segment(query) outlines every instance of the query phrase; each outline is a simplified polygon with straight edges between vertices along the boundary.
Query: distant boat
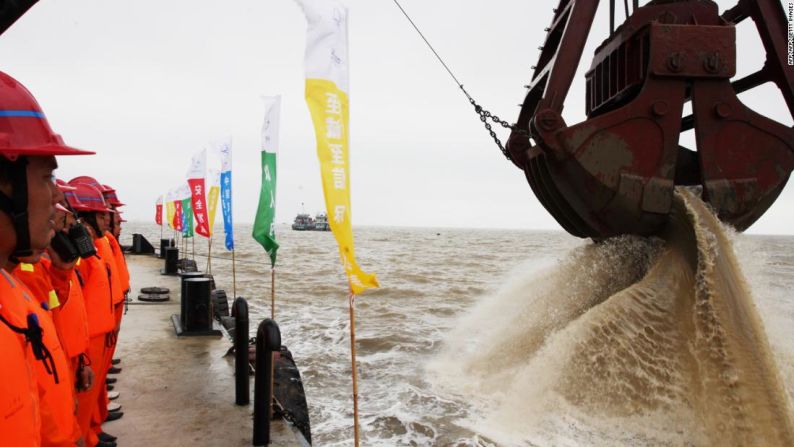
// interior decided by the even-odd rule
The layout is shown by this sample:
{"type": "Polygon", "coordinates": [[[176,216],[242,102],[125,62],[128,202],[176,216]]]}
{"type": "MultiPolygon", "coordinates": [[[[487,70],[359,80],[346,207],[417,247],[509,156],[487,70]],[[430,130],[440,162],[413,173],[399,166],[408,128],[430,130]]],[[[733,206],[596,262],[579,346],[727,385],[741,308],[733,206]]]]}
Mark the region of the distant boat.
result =
{"type": "Polygon", "coordinates": [[[303,213],[299,213],[296,217],[292,225],[292,229],[298,231],[307,231],[314,230],[315,226],[315,222],[314,221],[309,214],[303,213]]]}
{"type": "Polygon", "coordinates": [[[330,227],[328,221],[327,214],[323,213],[319,213],[315,216],[314,227],[314,231],[330,231],[330,227]]]}

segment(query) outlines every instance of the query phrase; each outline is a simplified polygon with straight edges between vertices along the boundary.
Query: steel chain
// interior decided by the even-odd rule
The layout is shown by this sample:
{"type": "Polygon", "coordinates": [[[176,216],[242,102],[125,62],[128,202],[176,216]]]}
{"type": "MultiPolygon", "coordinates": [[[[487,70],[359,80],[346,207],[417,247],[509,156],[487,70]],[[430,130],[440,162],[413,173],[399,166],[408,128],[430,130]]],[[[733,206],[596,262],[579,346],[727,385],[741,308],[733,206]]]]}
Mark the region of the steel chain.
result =
{"type": "Polygon", "coordinates": [[[504,128],[508,129],[519,134],[528,136],[527,132],[501,119],[476,103],[476,101],[466,92],[470,103],[474,108],[480,119],[483,122],[486,129],[505,157],[509,160],[511,160],[511,156],[493,129],[491,123],[487,122],[490,120],[500,125],[504,128]]]}

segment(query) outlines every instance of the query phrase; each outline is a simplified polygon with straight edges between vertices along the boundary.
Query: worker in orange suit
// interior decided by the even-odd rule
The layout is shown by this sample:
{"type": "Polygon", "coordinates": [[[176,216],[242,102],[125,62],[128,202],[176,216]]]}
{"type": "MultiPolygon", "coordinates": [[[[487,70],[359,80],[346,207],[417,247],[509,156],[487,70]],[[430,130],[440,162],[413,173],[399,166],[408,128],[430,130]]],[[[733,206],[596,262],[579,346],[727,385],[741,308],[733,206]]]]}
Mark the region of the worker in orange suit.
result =
{"type": "MultiPolygon", "coordinates": [[[[53,310],[61,311],[61,304],[48,273],[51,262],[41,258],[44,250],[34,249],[30,255],[11,258],[5,268],[11,271],[12,277],[26,286],[25,303],[37,317],[42,330],[42,341],[50,354],[50,362],[36,363],[34,371],[37,376],[42,395],[40,408],[42,415],[42,445],[63,446],[71,446],[84,438],[77,421],[75,396],[76,390],[75,377],[72,373],[72,364],[63,346],[61,334],[70,334],[74,328],[57,328],[53,310]],[[54,380],[49,380],[50,374],[54,380]]],[[[72,269],[74,262],[62,266],[65,269],[72,269]]],[[[64,196],[56,189],[59,199],[64,196]]]]}
{"type": "MultiPolygon", "coordinates": [[[[74,393],[86,393],[93,385],[93,372],[87,359],[87,350],[89,341],[87,317],[79,277],[73,267],[79,258],[64,262],[52,244],[47,250],[47,255],[38,261],[22,262],[13,271],[14,275],[27,285],[37,300],[49,307],[59,339],[69,362],[71,377],[76,379],[74,393]]],[[[56,205],[55,222],[56,235],[65,236],[75,221],[73,213],[66,209],[68,205],[65,200],[56,205]]],[[[69,192],[74,189],[59,180],[58,187],[61,192],[69,192]]],[[[86,423],[84,427],[77,425],[76,430],[82,438],[90,427],[86,423]]],[[[78,407],[78,421],[81,408],[78,407]]],[[[27,257],[21,261],[29,261],[27,257]]]]}
{"type": "MultiPolygon", "coordinates": [[[[109,447],[115,445],[116,437],[101,431],[101,420],[99,414],[99,407],[108,405],[103,397],[104,385],[103,381],[107,371],[103,364],[106,356],[108,335],[107,330],[113,326],[107,319],[111,314],[109,310],[110,296],[109,275],[101,273],[108,272],[103,260],[97,255],[93,255],[77,261],[77,267],[72,273],[70,284],[79,284],[78,289],[71,292],[82,298],[86,310],[89,338],[87,360],[94,371],[94,386],[88,390],[90,394],[81,394],[77,396],[81,403],[78,409],[78,419],[88,445],[92,446],[109,447]],[[100,292],[85,296],[91,290],[100,292]],[[84,275],[96,272],[96,275],[87,277],[84,275]]],[[[84,215],[93,211],[98,212],[105,210],[102,206],[87,205],[78,199],[78,194],[79,188],[64,184],[63,188],[67,206],[76,213],[80,212],[84,215]]],[[[76,214],[66,214],[65,219],[65,231],[82,230],[91,242],[91,246],[96,254],[96,248],[93,243],[95,234],[91,224],[76,221],[76,214]]],[[[98,204],[95,191],[89,189],[79,194],[89,204],[98,204]]]]}
{"type": "MultiPolygon", "coordinates": [[[[101,367],[110,370],[112,366],[113,355],[117,343],[126,290],[130,287],[124,280],[124,276],[112,248],[110,229],[116,212],[110,204],[105,199],[105,192],[109,189],[104,185],[100,184],[95,178],[88,176],[78,176],[69,181],[70,185],[88,185],[100,192],[104,205],[108,209],[108,213],[89,213],[84,216],[85,221],[92,223],[102,236],[94,240],[99,257],[106,261],[110,274],[110,280],[113,298],[114,330],[108,337],[108,341],[105,351],[104,363],[101,367]]],[[[123,412],[119,411],[120,407],[117,403],[115,411],[111,415],[108,409],[110,402],[107,389],[104,385],[99,391],[98,418],[100,424],[107,420],[114,420],[123,416],[123,412]]]]}
{"type": "Polygon", "coordinates": [[[90,424],[88,445],[103,445],[111,442],[99,439],[102,432],[101,425],[107,417],[107,391],[104,385],[110,360],[110,352],[115,334],[115,304],[123,299],[120,284],[108,243],[103,236],[107,229],[110,210],[107,206],[100,191],[88,184],[76,182],[69,182],[76,190],[65,195],[88,231],[96,249],[96,255],[82,260],[76,268],[83,280],[83,295],[85,299],[90,338],[88,356],[95,373],[95,386],[92,391],[78,396],[81,405],[91,408],[90,421],[82,420],[86,415],[81,411],[79,415],[81,427],[86,423],[90,424]]]}
{"type": "MultiPolygon", "coordinates": [[[[88,332],[86,311],[79,282],[73,275],[76,260],[66,263],[62,261],[56,252],[48,248],[46,256],[21,257],[20,262],[12,272],[14,276],[25,284],[39,303],[51,312],[57,334],[71,364],[74,378],[83,373],[82,368],[75,367],[81,364],[80,357],[86,353],[88,342],[88,332]]],[[[61,231],[67,210],[58,204],[62,208],[56,212],[56,232],[61,231]]]]}
{"type": "MultiPolygon", "coordinates": [[[[118,208],[125,205],[118,198],[115,189],[107,185],[103,185],[102,193],[106,201],[115,212],[110,215],[109,230],[105,234],[115,259],[120,281],[124,296],[124,304],[127,301],[130,288],[130,277],[123,251],[118,241],[121,229],[121,218],[118,208]]],[[[122,305],[118,305],[115,312],[117,328],[115,341],[116,341],[111,352],[111,359],[115,352],[115,348],[118,340],[123,312],[122,305]]]]}
{"type": "Polygon", "coordinates": [[[50,294],[40,295],[25,287],[25,282],[13,273],[23,266],[31,267],[24,277],[30,278],[37,276],[35,283],[39,286],[50,281],[40,281],[41,277],[46,279],[46,275],[36,274],[33,267],[44,250],[36,249],[32,255],[13,258],[6,264],[6,268],[12,270],[12,274],[6,280],[16,283],[19,288],[23,290],[23,300],[12,304],[20,314],[25,311],[27,315],[35,315],[41,330],[41,340],[47,352],[42,361],[34,363],[34,370],[40,390],[40,405],[42,440],[42,446],[73,446],[82,441],[82,433],[77,421],[74,377],[71,373],[71,365],[61,344],[49,306],[55,291],[50,288],[50,294]],[[17,260],[23,261],[16,265],[17,260]]]}
{"type": "MultiPolygon", "coordinates": [[[[41,263],[43,267],[48,273],[54,290],[59,301],[59,306],[52,309],[57,329],[64,348],[72,363],[74,375],[81,378],[79,389],[88,388],[93,381],[93,373],[86,359],[89,340],[87,316],[85,306],[85,300],[82,294],[81,279],[74,268],[80,261],[79,256],[74,262],[68,263],[64,262],[58,252],[53,241],[47,249],[47,258],[42,258],[41,263]]],[[[69,231],[76,223],[76,218],[74,212],[68,209],[69,205],[65,197],[56,209],[55,228],[57,236],[67,240],[69,231]]],[[[63,194],[72,192],[74,189],[58,179],[57,184],[63,194]]]]}
{"type": "Polygon", "coordinates": [[[104,185],[103,196],[111,207],[115,212],[111,214],[110,227],[109,231],[106,235],[113,251],[119,270],[122,287],[126,297],[130,289],[130,277],[123,251],[118,241],[121,231],[121,224],[123,220],[119,208],[125,204],[120,202],[114,189],[108,185],[104,185]]]}
{"type": "Polygon", "coordinates": [[[91,153],[66,146],[59,135],[53,132],[38,104],[27,89],[10,76],[0,72],[0,132],[4,140],[0,148],[0,268],[0,354],[3,360],[0,385],[0,430],[3,446],[64,446],[85,445],[81,437],[75,437],[73,384],[69,366],[54,327],[51,314],[36,300],[26,286],[11,275],[7,270],[21,258],[40,254],[49,244],[54,232],[54,207],[60,195],[53,181],[52,171],[57,168],[56,155],[78,155],[91,153]]]}

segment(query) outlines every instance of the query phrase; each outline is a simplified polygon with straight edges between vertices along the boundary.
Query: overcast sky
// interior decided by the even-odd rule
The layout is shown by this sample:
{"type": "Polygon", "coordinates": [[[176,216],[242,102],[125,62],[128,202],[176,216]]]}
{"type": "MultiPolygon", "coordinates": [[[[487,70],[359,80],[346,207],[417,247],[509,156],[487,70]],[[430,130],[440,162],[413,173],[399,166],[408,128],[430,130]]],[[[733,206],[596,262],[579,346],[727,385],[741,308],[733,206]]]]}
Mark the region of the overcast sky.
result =
{"type": "MultiPolygon", "coordinates": [[[[235,222],[252,223],[259,192],[259,138],[264,110],[261,95],[283,95],[278,173],[277,221],[290,223],[302,206],[312,214],[324,208],[312,126],[304,97],[303,61],[306,23],[298,6],[291,0],[178,1],[42,0],[0,38],[2,69],[25,84],[37,97],[55,130],[70,144],[98,152],[94,157],[61,158],[60,178],[90,175],[117,188],[128,220],[152,220],[156,196],[182,183],[193,153],[231,136],[234,155],[235,222]]],[[[347,0],[350,11],[352,216],[355,225],[433,226],[560,229],[532,194],[522,172],[503,158],[464,97],[391,0],[347,0]]],[[[556,1],[502,0],[476,1],[446,0],[400,0],[467,89],[485,108],[510,121],[515,121],[527,84],[556,1]]],[[[564,113],[569,125],[583,120],[583,68],[589,65],[594,47],[606,37],[606,1],[601,8],[564,113]]],[[[750,232],[794,234],[794,188],[790,184],[776,203],[750,232]]],[[[763,64],[763,51],[751,22],[739,27],[739,76],[756,70],[763,64]]],[[[753,108],[791,126],[791,119],[775,86],[767,86],[741,98],[753,108]]],[[[723,9],[735,2],[718,2],[723,9]]]]}

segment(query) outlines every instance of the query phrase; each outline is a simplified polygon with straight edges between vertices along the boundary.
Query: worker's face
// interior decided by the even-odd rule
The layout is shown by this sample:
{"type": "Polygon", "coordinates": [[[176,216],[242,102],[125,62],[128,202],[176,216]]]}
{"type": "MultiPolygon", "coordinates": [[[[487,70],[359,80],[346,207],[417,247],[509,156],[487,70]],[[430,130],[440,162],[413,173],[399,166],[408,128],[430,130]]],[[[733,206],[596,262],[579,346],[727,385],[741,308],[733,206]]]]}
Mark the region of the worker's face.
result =
{"type": "Polygon", "coordinates": [[[96,236],[102,236],[105,232],[109,231],[110,213],[101,213],[97,212],[96,215],[96,219],[97,225],[99,229],[102,234],[96,236]]]}
{"type": "Polygon", "coordinates": [[[58,167],[54,157],[48,156],[46,157],[29,157],[27,167],[28,199],[28,218],[31,246],[32,250],[44,250],[49,244],[51,239],[54,235],[55,223],[55,204],[64,198],[54,182],[53,171],[58,167]]]}
{"type": "Polygon", "coordinates": [[[119,212],[111,214],[111,218],[112,218],[114,223],[113,228],[113,234],[116,239],[120,236],[121,230],[121,219],[119,212]]]}

